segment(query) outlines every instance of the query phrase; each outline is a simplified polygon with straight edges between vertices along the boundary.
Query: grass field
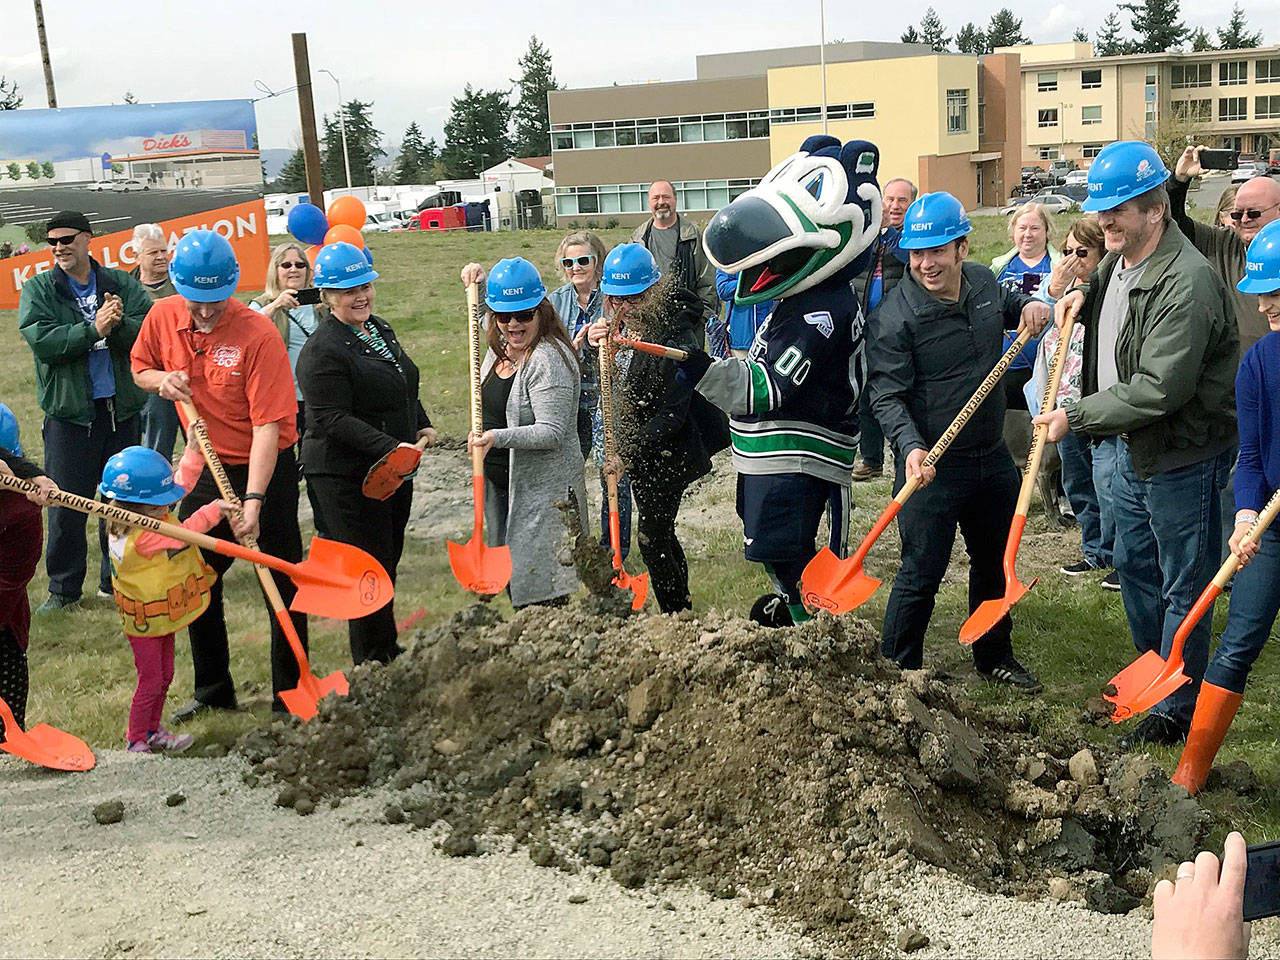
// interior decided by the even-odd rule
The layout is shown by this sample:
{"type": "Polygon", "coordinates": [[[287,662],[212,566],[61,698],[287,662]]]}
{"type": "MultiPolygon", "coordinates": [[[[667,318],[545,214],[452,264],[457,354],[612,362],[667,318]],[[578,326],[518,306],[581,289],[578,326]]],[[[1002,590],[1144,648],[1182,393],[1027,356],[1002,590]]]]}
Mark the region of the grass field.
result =
{"type": "MultiPolygon", "coordinates": [[[[1039,574],[1042,580],[1015,610],[1015,644],[1021,657],[1044,679],[1046,694],[1029,701],[974,681],[974,695],[1000,708],[1027,711],[1045,731],[1080,731],[1093,742],[1110,745],[1121,730],[1078,727],[1082,702],[1134,656],[1118,596],[1057,573],[1058,564],[1079,558],[1078,535],[1050,529],[1041,510],[1033,511],[1020,557],[1023,579],[1039,574]]],[[[463,304],[457,270],[469,259],[489,265],[502,256],[524,256],[536,263],[551,288],[559,283],[551,266],[560,232],[534,231],[502,234],[373,234],[368,237],[379,271],[376,311],[390,321],[422,371],[422,398],[441,431],[460,436],[466,432],[467,380],[463,304]]],[[[34,622],[30,653],[32,686],[29,721],[46,721],[79,734],[96,747],[119,747],[136,674],[113,607],[89,602],[81,612],[34,622]]],[[[240,563],[229,573],[227,590],[233,666],[245,712],[202,720],[191,726],[201,743],[223,742],[266,718],[269,701],[266,621],[251,571],[240,563]]],[[[741,560],[741,529],[731,522],[705,534],[706,548],[689,557],[695,608],[713,606],[743,612],[766,587],[761,573],[741,560]]],[[[1258,661],[1244,705],[1220,759],[1246,758],[1268,786],[1276,784],[1280,691],[1274,647],[1258,661]]],[[[438,622],[469,601],[450,575],[443,543],[413,540],[400,567],[398,615],[425,608],[424,626],[438,622]]],[[[0,312],[0,397],[18,413],[29,455],[39,462],[42,452],[30,354],[17,331],[16,312],[0,312]]],[[[970,656],[954,640],[967,612],[964,572],[954,568],[939,596],[927,648],[925,664],[964,673],[970,656]]],[[[1223,824],[1242,828],[1251,842],[1280,835],[1280,793],[1268,788],[1252,799],[1209,793],[1203,796],[1223,824]]],[[[318,674],[350,664],[344,623],[312,621],[313,656],[318,674]]],[[[876,624],[882,616],[895,558],[892,529],[868,561],[868,571],[887,581],[862,612],[876,624]]],[[[971,257],[984,263],[1007,248],[1004,218],[975,218],[971,257]]],[[[888,479],[856,486],[855,534],[861,537],[890,495],[888,479]]],[[[189,651],[179,637],[177,673],[167,709],[187,701],[191,681],[189,651]]],[[[44,598],[46,582],[42,568],[29,588],[33,606],[44,598]]],[[[732,503],[733,489],[727,484],[703,495],[724,506],[732,503]]],[[[1157,759],[1171,771],[1178,757],[1175,750],[1156,750],[1157,759]]],[[[626,239],[626,229],[603,231],[608,246],[626,239]]],[[[1225,620],[1226,602],[1218,604],[1217,627],[1225,620]]],[[[469,489],[469,475],[458,477],[459,489],[469,489]]]]}

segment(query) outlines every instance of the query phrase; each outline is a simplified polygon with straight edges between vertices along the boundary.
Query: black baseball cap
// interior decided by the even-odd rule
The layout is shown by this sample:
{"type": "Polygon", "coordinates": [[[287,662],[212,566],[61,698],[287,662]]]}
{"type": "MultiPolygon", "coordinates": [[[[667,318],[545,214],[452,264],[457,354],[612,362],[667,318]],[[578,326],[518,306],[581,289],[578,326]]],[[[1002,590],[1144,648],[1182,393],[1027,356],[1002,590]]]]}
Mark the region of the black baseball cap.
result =
{"type": "Polygon", "coordinates": [[[52,216],[48,222],[46,229],[69,228],[85,232],[92,233],[92,227],[88,219],[83,213],[76,211],[60,211],[52,216]]]}

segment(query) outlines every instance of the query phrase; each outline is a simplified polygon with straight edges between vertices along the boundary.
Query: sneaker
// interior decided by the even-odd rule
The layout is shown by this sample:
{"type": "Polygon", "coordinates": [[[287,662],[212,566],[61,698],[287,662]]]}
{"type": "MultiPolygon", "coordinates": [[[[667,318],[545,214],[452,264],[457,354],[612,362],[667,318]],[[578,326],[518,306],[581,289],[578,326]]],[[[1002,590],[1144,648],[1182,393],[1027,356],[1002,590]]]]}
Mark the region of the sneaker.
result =
{"type": "Polygon", "coordinates": [[[149,735],[146,743],[151,749],[169,752],[180,752],[191,746],[195,738],[189,734],[173,734],[162,727],[149,735]]]}
{"type": "Polygon", "coordinates": [[[1150,713],[1134,729],[1117,741],[1117,748],[1122,751],[1131,751],[1148,744],[1171,746],[1184,742],[1188,733],[1173,720],[1160,714],[1150,713]]]}
{"type": "Polygon", "coordinates": [[[1100,584],[1104,590],[1119,591],[1121,588],[1119,578],[1117,572],[1112,570],[1101,579],[1100,584]]]}
{"type": "Polygon", "coordinates": [[[97,599],[105,601],[110,601],[114,602],[114,595],[113,591],[102,589],[104,588],[99,587],[96,592],[97,599]]]}
{"type": "Polygon", "coordinates": [[[127,752],[149,754],[153,752],[148,741],[127,741],[127,752]]]}
{"type": "Polygon", "coordinates": [[[979,673],[991,681],[1007,684],[1019,691],[1030,694],[1040,693],[1043,689],[1043,685],[1037,677],[1011,656],[1007,658],[989,670],[978,669],[979,673]]]}
{"type": "Polygon", "coordinates": [[[1086,560],[1082,560],[1075,563],[1061,566],[1059,571],[1069,576],[1077,576],[1093,572],[1096,568],[1086,560]]]}
{"type": "Polygon", "coordinates": [[[220,710],[234,711],[237,707],[218,707],[193,699],[189,703],[175,711],[171,716],[171,724],[180,725],[190,721],[215,709],[220,710]]]}
{"type": "Polygon", "coordinates": [[[856,482],[865,482],[883,476],[884,471],[883,464],[872,465],[860,460],[856,465],[852,472],[852,480],[856,482]]]}
{"type": "Polygon", "coordinates": [[[42,604],[33,612],[37,615],[44,615],[71,611],[80,609],[80,599],[58,594],[50,593],[42,604]]]}
{"type": "Polygon", "coordinates": [[[776,594],[769,594],[761,597],[754,603],[750,613],[750,619],[763,626],[774,628],[790,627],[794,625],[784,597],[776,594]]]}

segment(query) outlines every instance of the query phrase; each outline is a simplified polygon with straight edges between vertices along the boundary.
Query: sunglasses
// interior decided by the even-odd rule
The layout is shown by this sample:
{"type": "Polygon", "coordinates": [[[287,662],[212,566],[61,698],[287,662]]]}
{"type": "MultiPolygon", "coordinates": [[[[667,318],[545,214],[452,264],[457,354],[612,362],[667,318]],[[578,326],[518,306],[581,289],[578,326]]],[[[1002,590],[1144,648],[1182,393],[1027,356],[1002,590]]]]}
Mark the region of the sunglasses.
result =
{"type": "Polygon", "coordinates": [[[80,234],[75,234],[58,237],[47,237],[47,242],[50,247],[56,247],[60,245],[71,245],[77,239],[80,234]]]}
{"type": "Polygon", "coordinates": [[[628,295],[609,295],[609,299],[617,303],[622,303],[626,304],[635,303],[643,299],[645,295],[645,292],[628,295]]]}
{"type": "Polygon", "coordinates": [[[288,261],[281,261],[279,267],[286,269],[294,268],[303,269],[308,268],[309,264],[305,261],[292,262],[288,261]]]}
{"type": "Polygon", "coordinates": [[[527,310],[514,313],[505,313],[495,312],[494,317],[497,323],[502,324],[507,324],[514,321],[521,322],[529,322],[535,317],[535,310],[527,310]]]}
{"type": "Polygon", "coordinates": [[[1262,209],[1232,210],[1229,214],[1230,218],[1235,222],[1239,222],[1243,219],[1254,220],[1259,219],[1263,213],[1280,205],[1280,203],[1276,203],[1262,209]]]}
{"type": "Polygon", "coordinates": [[[1069,248],[1064,248],[1063,252],[1065,256],[1075,255],[1082,259],[1087,257],[1092,252],[1090,248],[1082,247],[1073,249],[1068,247],[1069,248]]]}
{"type": "Polygon", "coordinates": [[[562,267],[567,270],[575,265],[584,268],[590,266],[594,259],[594,255],[585,255],[575,258],[565,257],[561,258],[560,263],[562,267]]]}

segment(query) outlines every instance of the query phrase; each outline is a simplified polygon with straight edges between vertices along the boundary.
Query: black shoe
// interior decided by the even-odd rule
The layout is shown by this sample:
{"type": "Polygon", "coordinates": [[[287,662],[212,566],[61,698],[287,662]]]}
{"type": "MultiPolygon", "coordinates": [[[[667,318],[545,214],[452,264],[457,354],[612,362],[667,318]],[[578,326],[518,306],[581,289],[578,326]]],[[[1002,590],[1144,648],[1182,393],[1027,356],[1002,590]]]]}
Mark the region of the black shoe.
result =
{"type": "Polygon", "coordinates": [[[1100,584],[1105,590],[1114,591],[1119,591],[1121,588],[1119,578],[1117,572],[1112,570],[1101,579],[1100,584]]]}
{"type": "Polygon", "coordinates": [[[1075,563],[1061,566],[1060,571],[1069,576],[1077,576],[1093,572],[1097,569],[1086,560],[1082,560],[1075,563]]]}
{"type": "Polygon", "coordinates": [[[1183,728],[1170,718],[1151,712],[1135,727],[1117,742],[1117,748],[1122,751],[1132,751],[1148,744],[1171,746],[1184,742],[1187,734],[1183,728]]]}
{"type": "Polygon", "coordinates": [[[1023,666],[1013,656],[1009,656],[989,670],[978,669],[979,673],[990,681],[1007,684],[1019,691],[1030,694],[1040,693],[1043,689],[1043,685],[1036,676],[1023,666]]]}
{"type": "Polygon", "coordinates": [[[171,716],[171,725],[181,725],[214,710],[236,711],[236,707],[219,707],[205,703],[193,698],[189,703],[175,711],[171,716]]]}
{"type": "Polygon", "coordinates": [[[794,625],[792,618],[784,597],[776,594],[769,594],[760,597],[754,603],[750,613],[750,619],[763,626],[774,628],[790,627],[794,625]]]}
{"type": "Polygon", "coordinates": [[[34,612],[37,617],[55,613],[68,612],[81,609],[80,598],[53,593],[49,593],[45,601],[38,606],[34,612]]]}

